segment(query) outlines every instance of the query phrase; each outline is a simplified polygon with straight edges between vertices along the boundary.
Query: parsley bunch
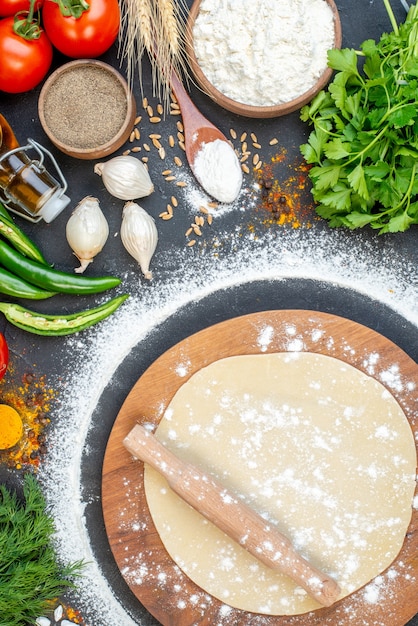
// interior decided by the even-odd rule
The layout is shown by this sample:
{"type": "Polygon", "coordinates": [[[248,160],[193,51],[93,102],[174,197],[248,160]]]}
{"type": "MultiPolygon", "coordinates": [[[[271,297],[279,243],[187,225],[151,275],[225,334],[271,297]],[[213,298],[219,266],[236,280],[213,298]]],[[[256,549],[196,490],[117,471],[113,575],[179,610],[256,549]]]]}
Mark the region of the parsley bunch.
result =
{"type": "Polygon", "coordinates": [[[36,618],[52,607],[52,603],[66,588],[75,586],[67,577],[80,575],[82,563],[77,562],[61,569],[57,562],[52,544],[52,536],[55,530],[52,518],[45,512],[45,502],[39,484],[31,474],[26,474],[24,485],[24,504],[20,501],[15,493],[8,490],[5,485],[0,485],[0,623],[4,626],[23,626],[29,623],[33,624],[36,618]]]}
{"type": "Polygon", "coordinates": [[[398,26],[388,0],[383,0],[392,24],[393,31],[382,35],[379,41],[367,40],[362,43],[360,52],[353,49],[332,50],[328,51],[328,65],[336,71],[332,82],[301,110],[301,119],[314,126],[307,143],[300,147],[303,156],[312,167],[309,172],[317,213],[328,221],[331,227],[345,226],[353,229],[369,225],[381,233],[404,231],[418,222],[418,5],[410,8],[404,23],[398,26]]]}

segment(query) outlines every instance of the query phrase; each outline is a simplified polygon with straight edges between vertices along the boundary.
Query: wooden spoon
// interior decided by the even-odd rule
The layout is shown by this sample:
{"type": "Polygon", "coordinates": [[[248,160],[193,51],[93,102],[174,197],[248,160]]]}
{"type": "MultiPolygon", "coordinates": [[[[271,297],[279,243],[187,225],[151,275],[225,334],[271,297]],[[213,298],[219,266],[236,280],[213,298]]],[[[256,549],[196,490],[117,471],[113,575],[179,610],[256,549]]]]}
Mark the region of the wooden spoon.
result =
{"type": "Polygon", "coordinates": [[[165,477],[172,490],[185,501],[259,560],[269,567],[285,574],[306,590],[309,595],[324,606],[331,606],[338,598],[341,589],[334,580],[316,568],[296,552],[288,538],[222,486],[198,468],[181,460],[169,450],[151,433],[138,423],[124,439],[123,444],[133,456],[147,463],[165,477]]]}
{"type": "MultiPolygon", "coordinates": [[[[172,90],[174,93],[179,104],[183,121],[185,142],[185,151],[189,165],[195,177],[208,194],[221,202],[230,202],[234,200],[239,191],[242,181],[238,180],[237,188],[233,190],[232,195],[235,197],[230,198],[228,192],[228,201],[220,194],[217,198],[214,191],[213,181],[202,179],[197,170],[196,163],[196,157],[205,144],[209,144],[217,140],[225,141],[231,151],[231,158],[236,161],[235,167],[240,173],[240,165],[238,159],[233,151],[230,143],[223,133],[200,112],[192,101],[177,74],[173,71],[170,80],[172,90]]],[[[228,176],[225,168],[226,164],[217,163],[217,168],[221,177],[228,176]]]]}

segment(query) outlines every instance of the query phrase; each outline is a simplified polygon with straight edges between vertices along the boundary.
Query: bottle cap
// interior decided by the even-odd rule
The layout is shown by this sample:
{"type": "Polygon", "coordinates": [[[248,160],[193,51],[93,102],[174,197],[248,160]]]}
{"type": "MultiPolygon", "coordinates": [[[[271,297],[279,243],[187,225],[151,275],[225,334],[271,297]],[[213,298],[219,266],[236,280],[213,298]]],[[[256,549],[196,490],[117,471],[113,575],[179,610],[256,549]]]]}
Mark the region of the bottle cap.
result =
{"type": "Polygon", "coordinates": [[[49,223],[53,221],[62,211],[70,202],[70,198],[64,194],[60,194],[59,189],[44,205],[41,209],[38,214],[43,218],[45,222],[49,223]]]}

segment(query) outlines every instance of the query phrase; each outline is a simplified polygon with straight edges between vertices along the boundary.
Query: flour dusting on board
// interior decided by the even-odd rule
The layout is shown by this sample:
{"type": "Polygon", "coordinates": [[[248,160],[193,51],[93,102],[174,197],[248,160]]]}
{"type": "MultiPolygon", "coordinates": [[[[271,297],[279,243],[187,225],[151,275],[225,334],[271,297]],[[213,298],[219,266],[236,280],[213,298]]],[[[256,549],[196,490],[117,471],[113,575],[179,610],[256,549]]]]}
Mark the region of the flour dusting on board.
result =
{"type": "MultiPolygon", "coordinates": [[[[66,563],[81,558],[88,563],[79,593],[80,608],[91,626],[108,626],[113,623],[128,626],[141,626],[119,601],[105,577],[92,549],[84,513],[85,505],[79,484],[83,455],[88,453],[85,442],[92,426],[92,417],[103,392],[119,365],[136,345],[144,341],[153,330],[184,306],[191,307],[209,294],[245,283],[262,280],[281,280],[301,277],[341,286],[373,298],[400,314],[417,327],[418,271],[415,266],[405,267],[395,248],[390,245],[380,250],[379,263],[375,262],[375,248],[358,233],[298,231],[282,229],[279,236],[269,231],[256,239],[249,234],[225,232],[218,235],[233,253],[222,255],[222,251],[180,249],[164,253],[156,253],[153,285],[137,287],[137,274],[124,277],[132,296],[116,314],[89,332],[63,339],[66,344],[65,354],[71,355],[71,363],[65,364],[69,377],[65,382],[56,380],[56,388],[60,388],[60,407],[53,422],[50,450],[45,466],[40,468],[40,479],[46,483],[48,504],[57,526],[56,542],[59,557],[66,563]],[[159,281],[158,264],[172,267],[170,281],[159,281]]],[[[396,592],[413,573],[409,566],[398,562],[395,568],[382,575],[378,590],[381,596],[396,598],[396,592]]],[[[377,373],[395,389],[413,390],[414,384],[410,381],[399,380],[395,363],[389,372],[380,372],[378,356],[372,351],[363,357],[368,360],[371,373],[377,373]]],[[[299,350],[303,348],[304,337],[290,329],[288,336],[289,345],[299,350]]],[[[230,626],[227,604],[219,613],[216,626],[230,626]]],[[[376,595],[375,587],[368,585],[362,593],[366,602],[372,603],[376,595]]],[[[127,562],[130,576],[141,576],[141,563],[127,562]]],[[[260,348],[266,347],[273,338],[267,330],[259,333],[260,348]]],[[[186,603],[192,600],[173,587],[173,602],[186,603]]],[[[202,593],[195,601],[201,606],[202,615],[211,598],[202,593]]],[[[127,505],[135,496],[135,485],[126,485],[127,505]]],[[[177,376],[185,375],[188,366],[186,362],[180,362],[177,369],[177,376]]],[[[252,619],[252,626],[264,626],[264,618],[260,616],[252,619]]],[[[350,618],[356,615],[357,606],[354,600],[350,610],[350,618]]],[[[324,619],[324,626],[335,626],[335,621],[324,619]]],[[[317,328],[312,333],[320,341],[321,329],[317,328]]],[[[370,618],[365,626],[381,626],[370,618]]],[[[328,337],[328,347],[332,351],[333,339],[328,337]]],[[[346,616],[343,612],[341,618],[343,624],[346,616]]],[[[353,348],[347,343],[347,352],[353,348]]]]}

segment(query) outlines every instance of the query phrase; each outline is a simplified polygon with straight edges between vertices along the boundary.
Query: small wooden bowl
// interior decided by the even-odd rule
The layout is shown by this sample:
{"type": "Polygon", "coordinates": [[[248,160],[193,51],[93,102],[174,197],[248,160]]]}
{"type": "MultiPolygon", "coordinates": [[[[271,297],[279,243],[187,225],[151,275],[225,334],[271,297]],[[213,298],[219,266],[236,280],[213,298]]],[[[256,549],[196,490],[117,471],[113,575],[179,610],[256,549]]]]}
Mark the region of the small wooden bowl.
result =
{"type": "Polygon", "coordinates": [[[132,93],[122,75],[110,65],[98,60],[81,59],[69,62],[58,68],[46,81],[41,90],[38,103],[38,113],[43,130],[55,146],[64,153],[73,157],[86,160],[102,158],[114,152],[126,142],[131,133],[136,115],[136,104],[132,93]]]}
{"type": "MultiPolygon", "coordinates": [[[[320,90],[324,88],[331,78],[332,74],[332,68],[326,68],[316,83],[309,89],[296,98],[287,102],[271,106],[254,106],[239,102],[230,98],[221,92],[211,83],[203,72],[198,62],[194,49],[193,32],[194,24],[200,10],[201,0],[195,0],[190,10],[186,27],[186,51],[191,69],[200,87],[210,98],[225,109],[242,116],[254,118],[270,118],[282,116],[299,109],[310,101],[320,90]]],[[[338,10],[334,0],[326,0],[332,11],[334,19],[334,48],[341,48],[342,34],[341,23],[338,10]]]]}

